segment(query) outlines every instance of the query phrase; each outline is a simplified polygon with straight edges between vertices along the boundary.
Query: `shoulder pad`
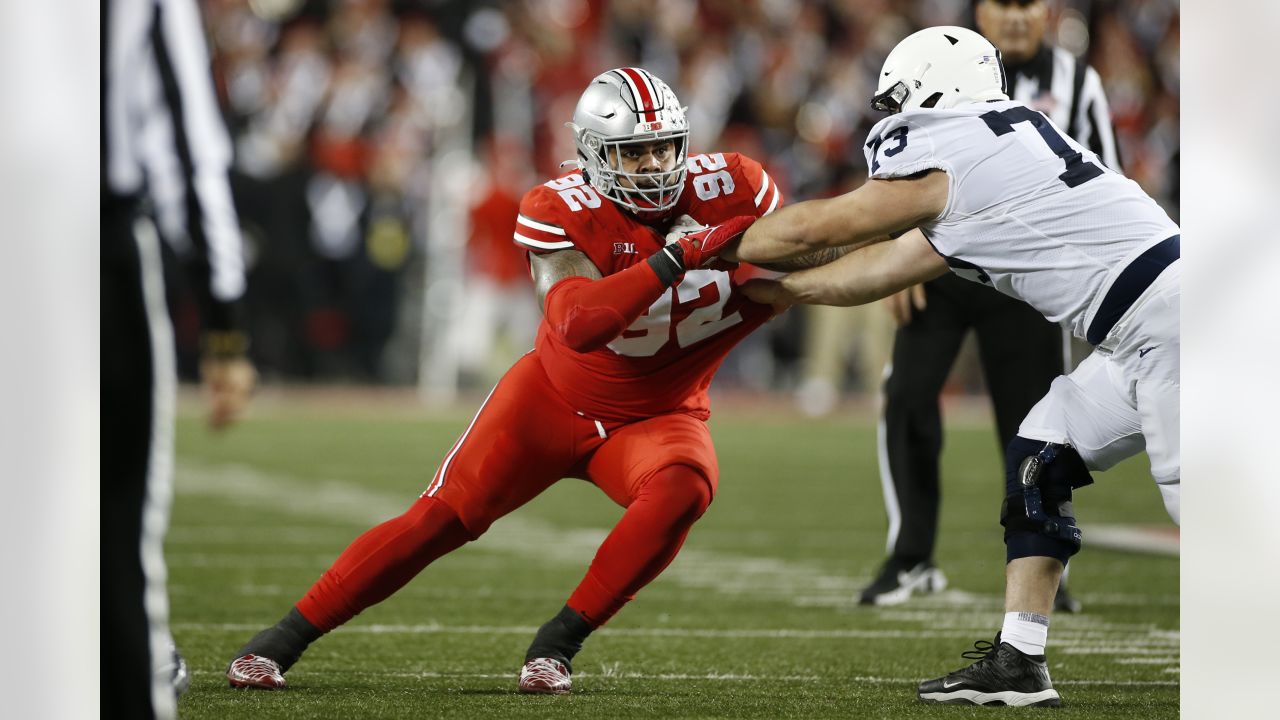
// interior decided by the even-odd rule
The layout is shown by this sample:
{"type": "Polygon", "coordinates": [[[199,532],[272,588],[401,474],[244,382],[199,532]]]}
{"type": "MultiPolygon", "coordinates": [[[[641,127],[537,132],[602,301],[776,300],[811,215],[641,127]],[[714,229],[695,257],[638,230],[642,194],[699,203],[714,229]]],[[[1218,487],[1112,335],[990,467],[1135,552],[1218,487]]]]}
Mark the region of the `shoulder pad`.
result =
{"type": "Polygon", "coordinates": [[[531,251],[538,253],[555,251],[575,247],[565,229],[565,203],[546,184],[535,187],[528,192],[521,201],[513,239],[516,244],[531,251]]]}

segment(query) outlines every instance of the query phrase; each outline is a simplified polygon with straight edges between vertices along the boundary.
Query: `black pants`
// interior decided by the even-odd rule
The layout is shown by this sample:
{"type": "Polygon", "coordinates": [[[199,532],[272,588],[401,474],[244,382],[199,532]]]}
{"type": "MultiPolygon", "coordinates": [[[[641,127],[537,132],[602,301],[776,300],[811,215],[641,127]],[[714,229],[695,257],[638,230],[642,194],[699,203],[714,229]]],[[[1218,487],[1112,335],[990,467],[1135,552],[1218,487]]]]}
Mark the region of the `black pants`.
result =
{"type": "MultiPolygon", "coordinates": [[[[927,306],[896,332],[890,373],[885,381],[885,406],[881,438],[888,462],[885,491],[892,482],[894,497],[885,497],[889,521],[889,550],[896,557],[915,562],[932,559],[936,538],[940,500],[939,459],[943,443],[939,396],[966,333],[971,329],[976,332],[983,372],[995,409],[1000,458],[1027,413],[1046,394],[1053,379],[1064,372],[1064,333],[1059,326],[1046,320],[1035,309],[990,288],[949,274],[925,284],[927,306]]],[[[993,487],[1004,485],[993,478],[993,487]]]]}
{"type": "MultiPolygon", "coordinates": [[[[143,601],[147,583],[143,554],[153,563],[162,551],[163,529],[152,522],[149,533],[144,531],[144,513],[159,500],[147,486],[153,463],[153,402],[155,366],[139,250],[132,229],[133,213],[129,202],[104,198],[102,214],[101,299],[101,476],[101,718],[146,719],[158,716],[152,700],[153,665],[150,645],[152,633],[168,634],[165,612],[150,618],[143,601]]],[[[152,483],[172,483],[163,472],[152,478],[152,483]]],[[[171,716],[172,709],[159,708],[161,717],[171,716]]],[[[167,503],[160,516],[167,525],[167,503]]],[[[158,244],[153,259],[159,261],[158,244]]],[[[168,323],[167,312],[160,319],[168,323]]]]}

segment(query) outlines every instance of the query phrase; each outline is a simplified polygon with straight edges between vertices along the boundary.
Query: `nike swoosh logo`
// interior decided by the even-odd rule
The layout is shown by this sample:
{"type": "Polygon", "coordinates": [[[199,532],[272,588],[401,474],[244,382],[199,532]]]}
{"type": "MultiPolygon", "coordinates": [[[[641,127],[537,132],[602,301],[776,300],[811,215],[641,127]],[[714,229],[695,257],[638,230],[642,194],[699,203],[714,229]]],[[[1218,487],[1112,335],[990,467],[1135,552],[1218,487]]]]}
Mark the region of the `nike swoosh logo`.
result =
{"type": "Polygon", "coordinates": [[[1139,349],[1139,358],[1145,357],[1146,354],[1158,347],[1158,346],[1153,346],[1143,349],[1139,349]]]}
{"type": "Polygon", "coordinates": [[[613,118],[616,114],[616,112],[611,112],[607,114],[603,114],[593,113],[598,117],[602,119],[609,119],[613,118]]]}
{"type": "Polygon", "coordinates": [[[891,70],[890,72],[885,72],[884,71],[883,76],[888,76],[891,74],[891,70]]]}
{"type": "Polygon", "coordinates": [[[957,685],[959,685],[964,681],[960,681],[950,682],[944,681],[942,685],[944,689],[948,689],[957,685]]]}

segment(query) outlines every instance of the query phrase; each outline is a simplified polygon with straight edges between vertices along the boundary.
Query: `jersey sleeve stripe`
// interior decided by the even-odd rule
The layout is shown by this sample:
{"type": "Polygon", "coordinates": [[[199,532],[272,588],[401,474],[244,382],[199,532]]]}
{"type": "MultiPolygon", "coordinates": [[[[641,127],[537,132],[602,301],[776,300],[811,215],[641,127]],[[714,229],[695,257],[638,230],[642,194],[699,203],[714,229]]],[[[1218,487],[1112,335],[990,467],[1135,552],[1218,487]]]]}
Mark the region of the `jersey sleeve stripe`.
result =
{"type": "Polygon", "coordinates": [[[518,214],[518,222],[531,228],[547,233],[562,236],[566,235],[565,231],[560,227],[540,222],[527,217],[522,214],[518,214]]]}
{"type": "Polygon", "coordinates": [[[548,250],[565,249],[574,247],[574,243],[570,241],[552,242],[541,241],[530,238],[517,232],[513,234],[515,242],[539,249],[548,250]]]}
{"type": "Polygon", "coordinates": [[[761,171],[762,179],[761,187],[754,200],[756,207],[760,206],[770,186],[770,179],[766,172],[762,169],[761,171]]]}
{"type": "Polygon", "coordinates": [[[768,208],[763,215],[767,215],[774,211],[778,205],[782,194],[777,190],[776,185],[774,187],[773,198],[768,208]]]}

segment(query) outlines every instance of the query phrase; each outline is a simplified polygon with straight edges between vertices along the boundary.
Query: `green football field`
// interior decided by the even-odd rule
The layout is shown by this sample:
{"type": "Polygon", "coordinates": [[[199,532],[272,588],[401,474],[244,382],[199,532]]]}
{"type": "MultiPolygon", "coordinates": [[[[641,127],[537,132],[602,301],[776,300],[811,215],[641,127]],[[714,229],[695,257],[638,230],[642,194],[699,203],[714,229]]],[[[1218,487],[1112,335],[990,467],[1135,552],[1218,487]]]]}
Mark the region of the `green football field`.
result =
{"type": "Polygon", "coordinates": [[[859,607],[854,598],[882,560],[886,527],[876,459],[874,417],[852,409],[834,419],[806,420],[783,408],[740,403],[720,408],[711,425],[722,465],[719,494],[672,566],[589,642],[576,658],[573,696],[521,696],[514,681],[533,631],[561,607],[621,510],[588,483],[569,479],[494,526],[487,535],[433,565],[396,595],[315,644],[290,674],[286,692],[231,691],[221,673],[232,655],[251,634],[280,618],[351,539],[368,527],[405,509],[425,487],[444,453],[470,420],[468,410],[430,415],[399,405],[385,412],[354,399],[322,404],[271,403],[225,435],[210,436],[193,415],[178,422],[175,502],[167,545],[174,635],[193,669],[194,683],[179,705],[183,718],[505,718],[517,717],[916,718],[1048,713],[1074,718],[1174,718],[1179,710],[1179,570],[1177,557],[1091,546],[1090,527],[1130,525],[1171,529],[1143,458],[1124,463],[1075,496],[1086,548],[1073,562],[1071,584],[1085,613],[1054,616],[1049,645],[1051,672],[1064,704],[1056,710],[927,706],[915,699],[916,682],[968,664],[959,654],[1000,628],[1004,556],[997,516],[1003,485],[993,436],[981,417],[949,423],[944,463],[944,502],[937,560],[951,582],[946,592],[887,609],[859,607]]]}

